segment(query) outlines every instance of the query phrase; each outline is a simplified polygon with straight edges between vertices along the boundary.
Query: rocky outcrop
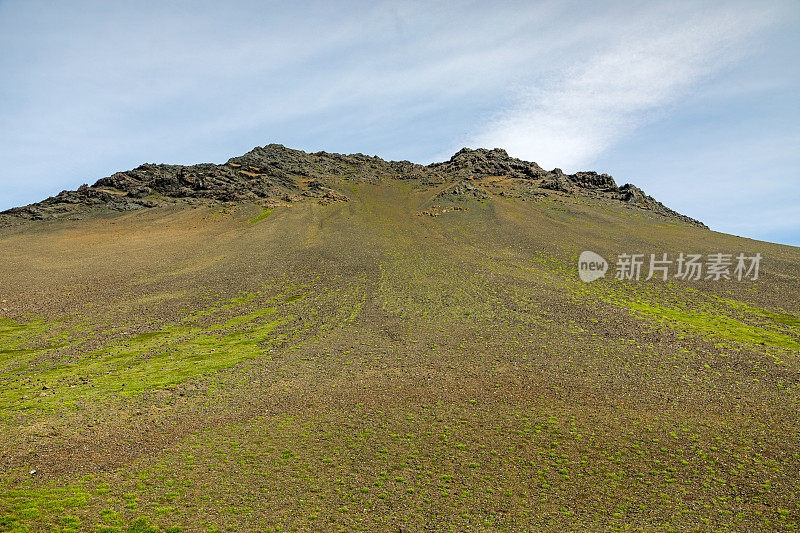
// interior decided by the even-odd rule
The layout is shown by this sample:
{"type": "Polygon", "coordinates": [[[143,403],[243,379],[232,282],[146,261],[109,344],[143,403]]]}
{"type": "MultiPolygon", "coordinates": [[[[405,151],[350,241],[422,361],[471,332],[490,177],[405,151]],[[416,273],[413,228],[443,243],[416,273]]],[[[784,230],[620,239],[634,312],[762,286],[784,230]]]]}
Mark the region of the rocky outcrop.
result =
{"type": "Polygon", "coordinates": [[[437,195],[436,198],[443,199],[456,199],[460,200],[469,199],[480,199],[478,200],[488,199],[491,195],[484,188],[474,185],[470,180],[462,180],[448,187],[437,195]]]}
{"type": "Polygon", "coordinates": [[[492,176],[504,176],[521,179],[538,179],[544,177],[546,172],[535,163],[525,161],[510,157],[505,150],[498,148],[490,150],[480,148],[475,150],[463,148],[446,162],[430,164],[428,168],[433,171],[459,178],[468,178],[492,176]]]}
{"type": "Polygon", "coordinates": [[[535,163],[511,157],[502,149],[462,149],[446,161],[425,166],[407,161],[386,161],[378,157],[358,153],[348,155],[324,152],[308,153],[271,143],[229,160],[223,164],[172,165],[148,164],[98,180],[93,186],[84,185],[73,191],[65,191],[35,204],[11,209],[0,214],[0,222],[23,219],[34,220],[64,217],[96,206],[119,211],[143,209],[171,203],[214,203],[251,202],[267,205],[282,202],[315,201],[324,205],[349,200],[340,187],[345,182],[378,184],[387,180],[415,180],[420,187],[450,185],[439,193],[438,198],[457,199],[488,199],[492,194],[507,195],[507,188],[515,188],[532,197],[551,195],[570,195],[600,198],[651,211],[695,225],[705,227],[702,223],[673,211],[632,185],[617,186],[611,175],[592,172],[566,174],[558,168],[548,172],[535,163]]]}

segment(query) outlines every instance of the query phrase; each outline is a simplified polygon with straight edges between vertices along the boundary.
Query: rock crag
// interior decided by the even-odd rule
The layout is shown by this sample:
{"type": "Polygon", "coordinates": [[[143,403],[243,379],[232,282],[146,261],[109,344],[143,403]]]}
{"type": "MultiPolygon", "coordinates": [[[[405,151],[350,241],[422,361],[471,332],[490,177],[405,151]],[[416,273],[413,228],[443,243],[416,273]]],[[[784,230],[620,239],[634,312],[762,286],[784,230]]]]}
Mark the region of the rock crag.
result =
{"type": "Polygon", "coordinates": [[[326,205],[349,200],[340,185],[346,182],[379,184],[388,180],[417,180],[419,187],[444,187],[439,198],[485,200],[493,195],[534,199],[554,195],[598,198],[653,212],[697,226],[706,227],[701,222],[671,210],[632,184],[618,186],[610,175],[593,172],[566,174],[559,169],[545,170],[535,163],[511,157],[502,149],[461,149],[447,161],[424,165],[403,161],[386,161],[378,157],[358,153],[348,155],[323,152],[309,153],[270,143],[219,165],[210,163],[190,165],[147,164],[100,179],[93,185],[84,185],[73,191],[63,191],[57,195],[27,206],[12,208],[0,214],[0,223],[79,216],[90,208],[96,207],[119,211],[129,211],[173,204],[251,202],[266,206],[283,205],[304,201],[314,201],[326,205]]]}

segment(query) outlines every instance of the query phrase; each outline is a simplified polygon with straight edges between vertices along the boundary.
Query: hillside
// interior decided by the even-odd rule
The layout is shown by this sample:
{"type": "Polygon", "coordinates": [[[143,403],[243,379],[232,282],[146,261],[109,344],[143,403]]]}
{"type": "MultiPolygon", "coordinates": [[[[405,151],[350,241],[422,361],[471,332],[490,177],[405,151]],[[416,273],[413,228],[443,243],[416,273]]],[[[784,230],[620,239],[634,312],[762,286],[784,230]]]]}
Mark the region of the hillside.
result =
{"type": "Polygon", "coordinates": [[[720,234],[658,203],[633,185],[618,186],[609,175],[585,172],[570,175],[509,157],[501,150],[462,150],[446,162],[425,166],[358,155],[311,154],[269,144],[220,165],[145,165],[0,216],[0,531],[754,531],[796,531],[800,513],[800,360],[800,249],[720,234]],[[588,249],[614,262],[619,254],[762,254],[758,280],[664,279],[579,281],[577,256],[588,249]]]}

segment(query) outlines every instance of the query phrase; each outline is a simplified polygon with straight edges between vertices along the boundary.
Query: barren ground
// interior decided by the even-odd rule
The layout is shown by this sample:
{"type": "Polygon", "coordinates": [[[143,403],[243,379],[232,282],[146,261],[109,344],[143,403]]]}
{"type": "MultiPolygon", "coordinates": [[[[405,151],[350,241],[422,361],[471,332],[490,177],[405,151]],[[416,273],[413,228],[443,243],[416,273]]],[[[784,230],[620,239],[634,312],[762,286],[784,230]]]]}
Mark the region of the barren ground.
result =
{"type": "Polygon", "coordinates": [[[635,209],[576,199],[525,201],[495,197],[446,205],[431,201],[437,191],[399,182],[380,185],[347,185],[348,201],[325,206],[305,202],[264,212],[257,206],[158,208],[126,214],[100,212],[83,220],[38,221],[0,230],[0,531],[612,531],[795,531],[800,520],[800,318],[800,250],[711,232],[635,209]],[[761,253],[764,257],[760,280],[716,282],[577,280],[576,257],[585,248],[613,258],[619,253],[761,253]]]}

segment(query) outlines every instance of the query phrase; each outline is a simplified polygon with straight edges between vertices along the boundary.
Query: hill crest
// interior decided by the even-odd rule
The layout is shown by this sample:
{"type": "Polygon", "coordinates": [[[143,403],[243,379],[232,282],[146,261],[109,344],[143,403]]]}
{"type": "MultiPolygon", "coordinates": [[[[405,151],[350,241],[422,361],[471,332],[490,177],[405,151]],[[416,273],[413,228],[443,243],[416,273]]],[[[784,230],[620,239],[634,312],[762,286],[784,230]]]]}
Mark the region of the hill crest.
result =
{"type": "Polygon", "coordinates": [[[205,163],[192,165],[147,164],[100,179],[93,185],[84,185],[73,191],[65,191],[39,202],[0,213],[0,224],[11,224],[26,220],[80,217],[88,208],[103,207],[118,211],[131,211],[175,203],[203,203],[252,202],[266,206],[285,205],[302,201],[315,201],[325,204],[349,200],[339,185],[345,182],[377,184],[389,180],[416,180],[420,187],[459,184],[451,189],[456,196],[466,190],[469,198],[487,199],[492,196],[513,197],[528,200],[551,196],[571,196],[595,198],[649,211],[699,227],[706,227],[702,222],[676,212],[629,183],[618,186],[612,176],[591,171],[567,174],[558,168],[548,171],[537,164],[509,156],[504,149],[462,148],[447,161],[423,165],[406,161],[388,161],[359,153],[346,155],[321,151],[310,153],[276,144],[267,144],[220,164],[205,163]]]}

